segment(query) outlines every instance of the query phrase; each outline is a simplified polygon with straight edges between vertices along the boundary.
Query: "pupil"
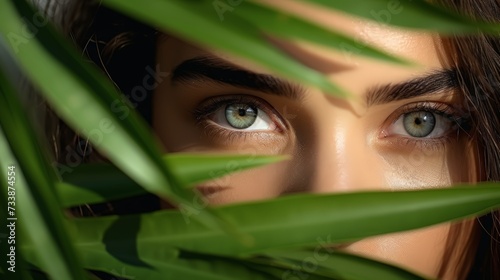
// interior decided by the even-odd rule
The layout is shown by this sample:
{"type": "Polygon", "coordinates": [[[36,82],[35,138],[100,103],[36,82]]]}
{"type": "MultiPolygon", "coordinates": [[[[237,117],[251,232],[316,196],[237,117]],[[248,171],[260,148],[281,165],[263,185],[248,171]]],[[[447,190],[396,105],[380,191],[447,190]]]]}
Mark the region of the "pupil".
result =
{"type": "Polygon", "coordinates": [[[422,120],[420,118],[416,118],[415,120],[415,124],[417,125],[421,125],[422,124],[422,120]]]}
{"type": "Polygon", "coordinates": [[[244,129],[249,127],[253,125],[257,119],[258,111],[257,109],[253,107],[246,104],[241,103],[241,104],[235,103],[237,104],[231,104],[226,107],[225,114],[226,119],[229,125],[234,128],[239,129],[244,129]]]}

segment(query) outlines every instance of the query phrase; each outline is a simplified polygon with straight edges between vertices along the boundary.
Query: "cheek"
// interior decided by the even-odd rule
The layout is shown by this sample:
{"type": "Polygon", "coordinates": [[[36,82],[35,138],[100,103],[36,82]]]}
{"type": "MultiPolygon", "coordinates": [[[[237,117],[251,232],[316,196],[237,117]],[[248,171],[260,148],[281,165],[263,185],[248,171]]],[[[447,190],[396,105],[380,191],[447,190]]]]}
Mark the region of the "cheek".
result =
{"type": "MultiPolygon", "coordinates": [[[[474,180],[474,165],[471,156],[471,149],[465,140],[440,145],[431,149],[413,148],[403,148],[395,149],[391,147],[380,148],[380,157],[387,184],[387,188],[395,190],[424,188],[444,186],[460,182],[470,182],[474,180]]],[[[423,229],[369,238],[356,242],[347,247],[347,251],[378,259],[399,265],[424,274],[430,277],[436,277],[439,271],[444,253],[446,249],[450,228],[450,224],[443,224],[423,229]]]]}
{"type": "Polygon", "coordinates": [[[430,277],[436,277],[441,264],[442,257],[445,251],[447,238],[449,230],[449,225],[445,224],[415,231],[391,234],[378,237],[369,238],[355,243],[346,248],[346,251],[377,259],[398,265],[424,274],[430,277]]]}
{"type": "MultiPolygon", "coordinates": [[[[286,162],[284,162],[258,168],[252,169],[242,172],[236,172],[201,184],[197,187],[201,192],[209,205],[221,205],[242,202],[262,200],[278,197],[286,191],[286,179],[290,173],[289,166],[286,162]]],[[[229,172],[232,170],[226,170],[229,172]]]]}
{"type": "Polygon", "coordinates": [[[388,188],[397,190],[400,189],[413,189],[445,186],[461,182],[469,182],[473,180],[471,172],[472,166],[466,152],[464,152],[464,143],[454,141],[453,143],[444,144],[444,143],[430,149],[413,147],[414,148],[386,149],[382,149],[380,155],[388,188]]]}

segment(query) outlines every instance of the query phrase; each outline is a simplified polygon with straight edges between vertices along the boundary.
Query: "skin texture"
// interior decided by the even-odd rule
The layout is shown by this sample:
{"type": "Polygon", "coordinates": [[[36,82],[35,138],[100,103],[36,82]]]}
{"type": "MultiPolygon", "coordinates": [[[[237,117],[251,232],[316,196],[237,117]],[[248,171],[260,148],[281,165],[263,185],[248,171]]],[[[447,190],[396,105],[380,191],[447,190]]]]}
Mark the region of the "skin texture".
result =
{"type": "MultiPolygon", "coordinates": [[[[173,70],[186,60],[201,56],[215,56],[233,65],[261,74],[273,74],[265,69],[231,55],[200,48],[168,35],[158,42],[157,62],[162,70],[172,74],[155,89],[153,127],[168,152],[218,152],[244,154],[291,155],[291,160],[231,175],[204,184],[199,187],[209,203],[215,205],[271,198],[296,192],[308,192],[325,193],[370,190],[394,190],[441,187],[460,182],[476,181],[473,154],[466,133],[459,133],[452,128],[434,138],[416,138],[405,134],[404,128],[396,122],[405,112],[401,109],[410,104],[441,104],[439,108],[455,108],[454,114],[460,116],[461,96],[452,89],[413,98],[368,106],[366,100],[367,92],[376,87],[400,83],[449,67],[443,57],[443,49],[437,36],[397,29],[303,4],[287,1],[270,1],[265,3],[281,8],[374,45],[387,52],[417,63],[411,67],[385,63],[356,56],[355,52],[339,52],[298,41],[272,40],[283,50],[309,66],[322,72],[352,95],[349,99],[340,99],[326,95],[316,88],[300,85],[300,96],[297,100],[215,82],[205,79],[178,82],[171,79],[173,70]],[[265,103],[263,109],[271,119],[272,129],[247,132],[221,127],[213,114],[199,121],[193,112],[217,96],[235,96],[248,96],[239,103],[257,98],[265,103]]],[[[450,224],[444,224],[420,230],[374,237],[345,245],[345,250],[397,264],[431,277],[437,277],[441,263],[450,224]]],[[[445,279],[456,279],[452,272],[448,272],[445,279]]]]}

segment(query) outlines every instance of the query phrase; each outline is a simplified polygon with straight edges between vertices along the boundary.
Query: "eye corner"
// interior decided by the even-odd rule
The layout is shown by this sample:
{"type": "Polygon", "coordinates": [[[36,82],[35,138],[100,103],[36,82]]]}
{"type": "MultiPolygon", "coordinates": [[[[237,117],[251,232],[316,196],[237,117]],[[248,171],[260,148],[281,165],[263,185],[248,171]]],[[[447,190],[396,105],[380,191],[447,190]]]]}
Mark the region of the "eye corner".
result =
{"type": "Polygon", "coordinates": [[[380,139],[385,139],[391,136],[389,132],[388,133],[388,129],[385,124],[382,129],[378,132],[377,138],[380,139]]]}

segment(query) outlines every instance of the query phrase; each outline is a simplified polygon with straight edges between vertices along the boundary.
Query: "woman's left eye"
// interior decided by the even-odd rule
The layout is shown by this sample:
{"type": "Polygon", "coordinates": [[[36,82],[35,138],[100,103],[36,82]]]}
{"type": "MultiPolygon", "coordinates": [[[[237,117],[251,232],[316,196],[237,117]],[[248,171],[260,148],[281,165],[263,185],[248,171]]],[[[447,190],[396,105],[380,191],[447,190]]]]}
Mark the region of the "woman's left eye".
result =
{"type": "Polygon", "coordinates": [[[439,138],[444,136],[449,133],[456,123],[449,117],[439,113],[423,110],[422,110],[408,112],[403,114],[386,130],[386,134],[407,136],[413,138],[439,138]]]}
{"type": "Polygon", "coordinates": [[[267,113],[252,104],[242,102],[240,103],[231,103],[220,107],[213,115],[212,121],[225,128],[233,130],[250,131],[265,131],[274,130],[276,126],[267,113]]]}

